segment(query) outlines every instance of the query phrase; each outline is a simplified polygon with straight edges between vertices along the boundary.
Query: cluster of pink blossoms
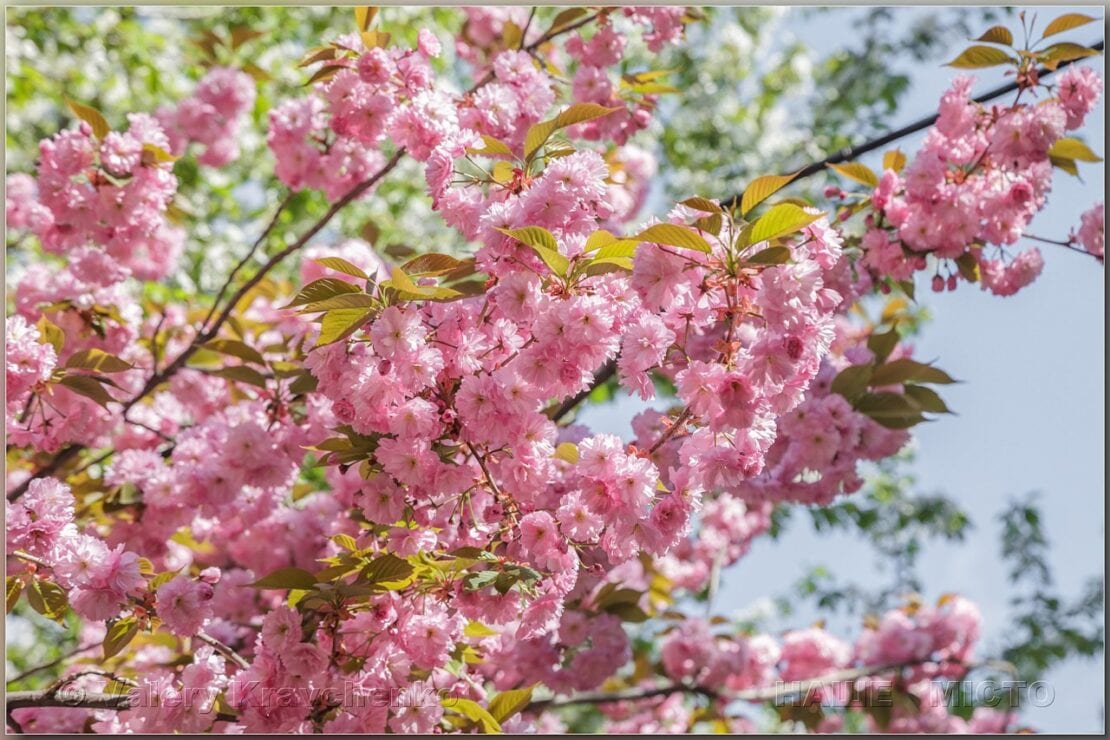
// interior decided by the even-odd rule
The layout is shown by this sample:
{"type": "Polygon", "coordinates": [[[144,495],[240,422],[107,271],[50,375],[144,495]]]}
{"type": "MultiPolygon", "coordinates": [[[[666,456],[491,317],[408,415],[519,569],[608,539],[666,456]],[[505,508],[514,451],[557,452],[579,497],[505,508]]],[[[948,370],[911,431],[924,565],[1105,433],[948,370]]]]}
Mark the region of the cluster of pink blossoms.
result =
{"type": "Polygon", "coordinates": [[[204,149],[196,158],[199,163],[213,167],[222,167],[239,157],[239,138],[244,115],[253,107],[256,94],[253,78],[241,70],[225,67],[215,67],[199,82],[192,96],[174,105],[160,108],[156,115],[166,133],[172,153],[181,156],[189,144],[196,143],[204,149]]]}
{"type": "Polygon", "coordinates": [[[1105,227],[1105,211],[1103,202],[1099,202],[1082,214],[1080,227],[1072,236],[1072,240],[1076,242],[1089,253],[1100,259],[1104,259],[1105,227]]]}
{"type": "Polygon", "coordinates": [[[969,258],[978,265],[980,286],[996,295],[1009,296],[1034,281],[1043,268],[1043,257],[1035,246],[1010,257],[1003,249],[1021,240],[1031,219],[1044,207],[1052,178],[1051,147],[1069,131],[1079,128],[1101,95],[1102,81],[1092,70],[1074,65],[1062,73],[1056,84],[1056,96],[1041,102],[986,107],[971,100],[972,77],[959,77],[941,99],[938,121],[929,131],[920,150],[904,172],[885,170],[870,199],[875,212],[868,216],[861,263],[872,279],[908,280],[915,272],[929,269],[928,254],[936,259],[933,290],[953,290],[969,272],[956,264],[969,258]],[[996,247],[999,257],[988,257],[988,250],[996,247]]]}

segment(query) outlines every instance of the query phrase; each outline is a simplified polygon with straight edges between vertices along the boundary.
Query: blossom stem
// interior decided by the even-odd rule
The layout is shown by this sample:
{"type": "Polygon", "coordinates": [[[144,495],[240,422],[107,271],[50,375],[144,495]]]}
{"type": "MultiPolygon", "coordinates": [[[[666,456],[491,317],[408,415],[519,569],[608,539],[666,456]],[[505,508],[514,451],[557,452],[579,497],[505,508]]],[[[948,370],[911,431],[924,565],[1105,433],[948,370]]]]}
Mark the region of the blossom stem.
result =
{"type": "Polygon", "coordinates": [[[1072,241],[1063,241],[1050,239],[1028,234],[1023,234],[1024,238],[1047,244],[1059,246],[1084,255],[1092,257],[1098,260],[1098,256],[1078,247],[1072,241]]]}
{"type": "Polygon", "coordinates": [[[209,311],[201,325],[202,332],[214,315],[225,293],[232,283],[239,272],[253,256],[259,247],[273,231],[281,215],[292,201],[293,193],[289,193],[279,204],[268,224],[252,245],[246,254],[233,269],[221,287],[209,311]]]}

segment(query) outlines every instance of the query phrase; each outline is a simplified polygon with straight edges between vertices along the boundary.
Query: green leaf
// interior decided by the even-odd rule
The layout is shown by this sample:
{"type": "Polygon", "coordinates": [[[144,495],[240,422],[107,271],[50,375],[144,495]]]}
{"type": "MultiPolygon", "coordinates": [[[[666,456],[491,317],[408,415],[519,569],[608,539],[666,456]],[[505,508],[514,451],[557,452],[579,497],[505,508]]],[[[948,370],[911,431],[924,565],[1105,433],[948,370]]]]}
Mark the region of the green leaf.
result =
{"type": "Polygon", "coordinates": [[[308,304],[302,307],[300,312],[305,314],[331,311],[337,309],[377,309],[380,303],[373,297],[368,294],[360,292],[340,294],[324,300],[308,304]]]}
{"type": "Polygon", "coordinates": [[[525,159],[530,160],[535,153],[548,139],[555,131],[575,124],[584,122],[608,115],[621,108],[608,108],[592,103],[580,103],[571,106],[552,119],[535,124],[529,128],[525,136],[524,151],[525,159]]]}
{"type": "Polygon", "coordinates": [[[612,605],[604,610],[619,617],[622,621],[634,623],[641,623],[649,620],[649,615],[641,609],[638,605],[634,604],[621,603],[612,605]]]}
{"type": "Polygon", "coordinates": [[[660,223],[652,226],[635,236],[634,239],[641,242],[648,242],[689,249],[708,254],[712,252],[712,247],[705,239],[695,232],[688,228],[674,224],[660,223]]]}
{"type": "Polygon", "coordinates": [[[143,146],[143,153],[149,155],[149,158],[144,158],[144,161],[152,161],[156,163],[171,163],[177,161],[178,157],[153,144],[145,143],[143,146]]]}
{"type": "Polygon", "coordinates": [[[577,464],[579,460],[579,452],[576,444],[569,442],[564,442],[557,445],[555,450],[554,457],[573,464],[577,464]]]}
{"type": "Polygon", "coordinates": [[[797,173],[787,175],[768,175],[757,178],[750,183],[745,190],[741,199],[741,215],[747,215],[751,210],[788,184],[796,177],[797,173]]]}
{"type": "Polygon", "coordinates": [[[497,228],[503,233],[532,248],[553,273],[560,276],[565,276],[569,268],[569,260],[558,251],[558,245],[553,235],[545,229],[533,226],[516,229],[497,228]]]}
{"type": "Polygon", "coordinates": [[[357,29],[361,32],[368,31],[379,9],[374,6],[359,6],[354,9],[356,24],[357,29]]]}
{"type": "Polygon", "coordinates": [[[784,264],[790,261],[791,256],[791,252],[789,248],[780,246],[766,248],[743,260],[747,263],[751,264],[774,265],[784,264]]]}
{"type": "Polygon", "coordinates": [[[912,385],[904,385],[904,392],[906,397],[913,401],[924,411],[934,413],[952,413],[943,400],[933,389],[924,386],[912,385]]]}
{"type": "Polygon", "coordinates": [[[1055,70],[1060,63],[1088,57],[1098,56],[1100,52],[1085,46],[1068,42],[1059,42],[1049,47],[1038,55],[1042,62],[1047,68],[1055,70]]]}
{"type": "Polygon", "coordinates": [[[83,369],[109,373],[122,372],[133,368],[131,364],[113,355],[99,349],[91,348],[74,353],[65,363],[65,367],[71,369],[83,369]]]}
{"type": "Polygon", "coordinates": [[[558,252],[558,244],[553,234],[549,231],[541,227],[533,226],[515,229],[499,228],[497,230],[531,247],[539,247],[558,252]]]}
{"type": "Polygon", "coordinates": [[[1018,61],[1002,50],[987,46],[975,45],[966,49],[946,66],[964,69],[985,68],[1018,61]]]}
{"type": "Polygon", "coordinates": [[[493,636],[500,634],[483,623],[474,621],[469,621],[464,629],[464,635],[468,637],[477,638],[481,638],[493,636]]]}
{"type": "Polygon", "coordinates": [[[62,623],[68,607],[68,600],[66,592],[54,582],[35,579],[26,590],[28,602],[35,611],[52,620],[62,623]]]}
{"type": "Polygon", "coordinates": [[[634,240],[625,240],[617,240],[600,248],[595,255],[595,261],[618,257],[629,258],[634,256],[638,243],[634,240]]]}
{"type": "Polygon", "coordinates": [[[441,703],[444,708],[460,714],[475,723],[484,734],[501,733],[502,729],[499,722],[484,708],[472,700],[449,696],[441,697],[441,703]]]}
{"type": "Polygon", "coordinates": [[[967,282],[976,283],[980,280],[980,270],[978,261],[972,252],[965,252],[955,259],[960,274],[967,282]]]}
{"type": "Polygon", "coordinates": [[[1043,38],[1076,28],[1095,21],[1096,19],[1087,15],[1076,13],[1068,13],[1060,16],[1049,23],[1046,27],[1042,37],[1043,38]]]}
{"type": "Polygon", "coordinates": [[[350,552],[354,552],[359,549],[355,538],[347,534],[337,534],[331,538],[338,546],[350,552]]]}
{"type": "Polygon", "coordinates": [[[374,310],[365,308],[340,308],[327,311],[323,318],[319,337],[316,344],[317,347],[327,345],[343,339],[352,334],[364,325],[375,314],[374,310]]]}
{"type": "Polygon", "coordinates": [[[909,381],[926,383],[949,384],[957,382],[941,369],[906,358],[891,361],[875,369],[870,384],[875,387],[898,384],[909,381]]]}
{"type": "Polygon", "coordinates": [[[883,159],[883,170],[892,170],[899,173],[904,167],[907,161],[906,155],[898,149],[885,152],[883,159]]]}
{"type": "Polygon", "coordinates": [[[778,238],[798,231],[824,215],[820,213],[812,214],[793,204],[784,203],[776,205],[770,209],[753,224],[749,240],[753,244],[778,238]]]}
{"type": "Polygon", "coordinates": [[[262,589],[291,589],[310,590],[314,588],[317,582],[313,574],[305,570],[294,567],[288,567],[279,569],[248,585],[262,589]]]}
{"type": "Polygon", "coordinates": [[[78,102],[66,97],[65,100],[71,112],[81,120],[89,124],[92,129],[93,133],[97,139],[102,139],[112,130],[102,114],[94,108],[78,102]]]}
{"type": "Polygon", "coordinates": [[[865,165],[857,162],[845,162],[847,163],[835,164],[830,163],[828,166],[841,175],[847,178],[873,188],[877,187],[879,183],[879,179],[875,172],[865,165]]]}
{"type": "Polygon", "coordinates": [[[851,365],[840,371],[834,379],[830,387],[831,391],[839,394],[849,401],[851,401],[864,394],[869,386],[873,370],[873,366],[869,364],[863,365],[851,365]]]}
{"type": "Polygon", "coordinates": [[[881,333],[872,333],[868,339],[867,346],[875,356],[874,362],[877,364],[883,363],[897,345],[900,340],[900,335],[895,327],[891,327],[887,332],[881,333]]]}
{"type": "Polygon", "coordinates": [[[326,257],[316,259],[313,261],[327,268],[364,280],[368,280],[369,276],[362,269],[350,262],[340,257],[326,257]]]}
{"type": "Polygon", "coordinates": [[[6,613],[10,613],[14,608],[22,592],[23,586],[22,580],[18,577],[9,575],[6,579],[6,613]]]}
{"type": "Polygon", "coordinates": [[[104,379],[86,375],[67,375],[58,382],[73,392],[91,399],[106,409],[108,403],[116,400],[106,391],[103,385],[104,379]]]}
{"type": "Polygon", "coordinates": [[[976,41],[1000,44],[1007,46],[1011,46],[1013,42],[1013,37],[1011,32],[1004,26],[996,25],[989,29],[976,39],[976,41]]]}
{"type": "Polygon", "coordinates": [[[1054,157],[1089,162],[1099,162],[1103,159],[1097,155],[1082,141],[1076,138],[1066,137],[1058,140],[1052,145],[1048,151],[1049,157],[1054,157]]]}
{"type": "Polygon", "coordinates": [[[371,560],[363,569],[360,576],[370,584],[384,585],[403,581],[413,574],[414,570],[410,563],[394,555],[388,553],[371,560]]]}
{"type": "Polygon", "coordinates": [[[47,319],[44,313],[35,324],[40,334],[40,341],[52,345],[56,354],[60,356],[65,343],[65,335],[62,329],[48,319],[47,319]]]}
{"type": "Polygon", "coordinates": [[[872,419],[883,426],[892,429],[905,429],[913,426],[925,420],[917,404],[900,394],[884,392],[866,394],[856,401],[855,406],[856,410],[872,419]]]}
{"type": "Polygon", "coordinates": [[[534,685],[526,688],[516,689],[505,691],[498,694],[489,702],[489,711],[499,724],[526,708],[532,699],[534,685]]]}
{"type": "Polygon", "coordinates": [[[321,278],[305,286],[294,298],[291,302],[282,307],[287,309],[324,300],[340,294],[362,292],[359,287],[345,280],[334,278],[321,278]]]}
{"type": "Polygon", "coordinates": [[[500,140],[488,135],[481,135],[484,147],[480,149],[473,149],[469,150],[471,153],[484,156],[505,156],[512,157],[513,153],[510,147],[500,140]]]}
{"type": "Polygon", "coordinates": [[[241,341],[232,339],[214,339],[202,344],[204,348],[230,356],[236,357],[246,361],[262,365],[266,363],[263,356],[255,349],[241,341]]]}
{"type": "Polygon", "coordinates": [[[213,375],[236,382],[249,384],[264,389],[268,386],[266,377],[256,370],[247,366],[231,366],[221,368],[212,372],[213,375]]]}
{"type": "Polygon", "coordinates": [[[1052,165],[1066,172],[1074,177],[1079,177],[1079,172],[1076,163],[1072,160],[1060,157],[1050,155],[1049,159],[1052,165]]]}
{"type": "Polygon", "coordinates": [[[104,659],[110,658],[121,652],[133,639],[138,634],[139,626],[137,618],[133,616],[127,616],[114,621],[108,628],[102,644],[104,659]]]}
{"type": "Polygon", "coordinates": [[[609,231],[603,229],[599,229],[591,234],[587,239],[583,247],[583,252],[589,252],[594,251],[619,240],[609,231]]]}

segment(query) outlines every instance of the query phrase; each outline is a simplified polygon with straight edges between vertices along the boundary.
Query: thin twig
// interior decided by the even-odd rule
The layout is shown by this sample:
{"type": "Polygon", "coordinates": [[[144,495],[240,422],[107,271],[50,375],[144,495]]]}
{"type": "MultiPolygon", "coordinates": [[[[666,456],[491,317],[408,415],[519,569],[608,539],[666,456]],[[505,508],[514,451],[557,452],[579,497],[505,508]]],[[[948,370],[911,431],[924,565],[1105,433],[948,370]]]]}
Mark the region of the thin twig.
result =
{"type": "Polygon", "coordinates": [[[236,664],[240,669],[245,670],[250,667],[250,663],[236,652],[229,646],[215,638],[202,631],[196,634],[196,638],[213,647],[224,656],[236,664]]]}
{"type": "Polygon", "coordinates": [[[201,325],[202,331],[211,319],[220,303],[225,293],[232,283],[240,270],[247,264],[259,247],[266,239],[276,226],[280,216],[292,201],[294,194],[290,192],[279,204],[267,226],[251,246],[247,253],[233,269],[219,290],[207,315],[201,325]]]}
{"type": "Polygon", "coordinates": [[[89,645],[78,647],[63,655],[49,662],[27,670],[6,681],[7,685],[21,681],[35,674],[54,667],[63,662],[78,655],[83,652],[99,647],[100,643],[94,643],[89,645]]]}

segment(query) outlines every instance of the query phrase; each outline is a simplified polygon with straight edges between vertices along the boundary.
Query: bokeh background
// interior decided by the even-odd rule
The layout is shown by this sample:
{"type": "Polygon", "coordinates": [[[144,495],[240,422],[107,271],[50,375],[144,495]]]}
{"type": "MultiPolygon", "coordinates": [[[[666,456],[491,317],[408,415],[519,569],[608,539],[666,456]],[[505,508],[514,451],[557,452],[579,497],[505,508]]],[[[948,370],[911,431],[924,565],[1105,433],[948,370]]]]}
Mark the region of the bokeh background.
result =
{"type": "MultiPolygon", "coordinates": [[[[1101,648],[1105,469],[1105,288],[1103,267],[1087,256],[1042,244],[1047,263],[1041,279],[1014,297],[998,299],[964,284],[956,293],[932,294],[919,285],[918,309],[922,324],[915,355],[935,360],[964,383],[947,389],[946,399],[957,415],[915,428],[915,443],[899,463],[873,472],[857,509],[837,508],[831,515],[797,508],[779,512],[776,535],[759,540],[747,557],[725,573],[712,610],[775,629],[805,626],[819,618],[852,635],[862,615],[913,590],[932,601],[944,592],[961,592],[983,608],[986,651],[1011,653],[1051,688],[1052,702],[1023,709],[1024,722],[1046,732],[1100,732],[1103,727],[1104,662],[1101,648]]],[[[787,171],[930,114],[954,73],[942,64],[994,22],[1019,27],[1016,8],[841,8],[713,8],[682,50],[671,50],[652,66],[676,70],[668,81],[684,92],[664,102],[654,127],[636,140],[661,162],[645,214],[664,212],[669,202],[695,194],[726,198],[757,174],[787,171]]],[[[6,8],[6,171],[31,172],[38,140],[71,123],[62,95],[93,104],[113,120],[184,97],[204,71],[203,36],[248,27],[259,35],[234,51],[218,47],[221,63],[252,64],[263,83],[239,162],[221,171],[177,167],[192,212],[211,215],[190,225],[190,269],[165,291],[212,291],[267,213],[271,167],[264,140],[266,111],[284,95],[296,94],[308,75],[295,64],[318,41],[353,29],[350,8],[6,8]]],[[[466,248],[453,233],[436,225],[415,164],[408,162],[389,187],[347,211],[319,240],[325,243],[357,234],[368,219],[376,224],[381,244],[418,244],[437,251],[466,248]]],[[[1083,166],[1081,180],[1058,172],[1049,205],[1031,229],[1038,236],[1063,239],[1088,207],[1104,197],[1104,166],[1083,166]]],[[[8,618],[7,663],[9,675],[73,649],[75,632],[19,615],[8,618]]],[[[597,430],[628,436],[628,422],[644,404],[602,390],[579,417],[597,430]]],[[[385,8],[380,19],[395,35],[414,36],[421,25],[456,30],[463,17],[455,9],[385,8]]],[[[1071,9],[1103,19],[1076,32],[1076,40],[1091,44],[1103,37],[1104,8],[1024,8],[1041,23],[1071,9]]],[[[1082,134],[1104,154],[1105,106],[1100,103],[1082,134]]],[[[298,219],[326,206],[308,194],[297,199],[292,217],[298,219]]],[[[6,261],[8,286],[17,279],[26,257],[9,248],[6,261]]],[[[976,93],[1000,84],[997,71],[981,71],[976,93]]],[[[442,73],[466,78],[448,46],[442,73]]],[[[818,176],[796,187],[815,194],[834,179],[818,176]]],[[[919,135],[899,142],[912,155],[919,135]]],[[[1083,62],[1105,73],[1102,58],[1083,62]]],[[[881,151],[863,160],[878,168],[881,151]]]]}

